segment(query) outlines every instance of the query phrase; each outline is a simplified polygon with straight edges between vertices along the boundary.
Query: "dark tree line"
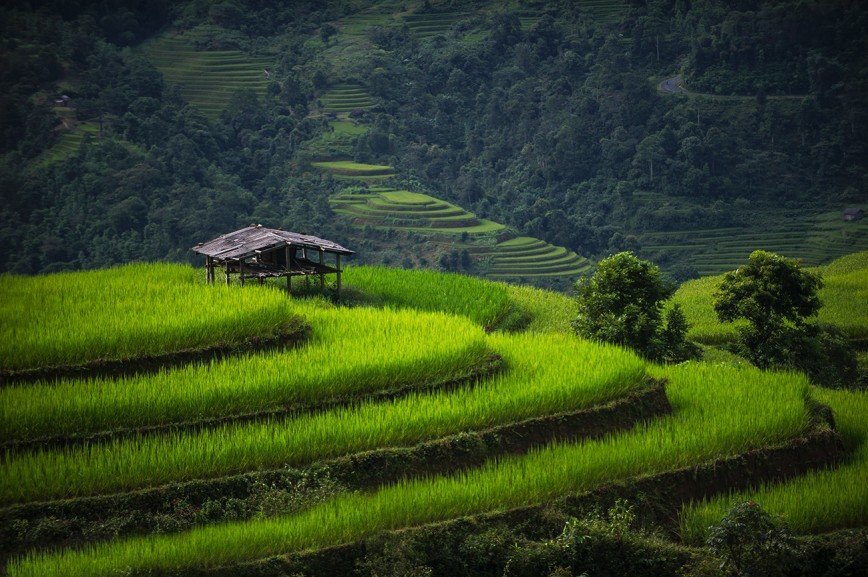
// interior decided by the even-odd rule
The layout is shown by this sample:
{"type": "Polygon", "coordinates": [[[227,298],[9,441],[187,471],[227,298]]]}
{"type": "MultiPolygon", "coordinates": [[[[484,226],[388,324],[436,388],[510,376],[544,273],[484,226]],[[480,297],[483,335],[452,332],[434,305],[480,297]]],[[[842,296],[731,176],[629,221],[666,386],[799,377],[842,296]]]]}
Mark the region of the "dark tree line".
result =
{"type": "Polygon", "coordinates": [[[312,102],[334,82],[359,81],[378,103],[364,121],[370,129],[356,141],[354,153],[359,161],[393,163],[405,177],[476,213],[591,257],[636,248],[636,234],[646,231],[732,226],[754,206],[795,203],[799,206],[858,199],[866,187],[868,77],[865,8],[851,0],[722,1],[652,0],[632,3],[620,25],[602,25],[573,1],[536,2],[542,18],[523,29],[518,12],[482,12],[454,25],[450,32],[422,41],[400,23],[368,31],[373,50],[352,54],[355,78],[337,78],[310,38],[329,44],[334,33],[322,25],[352,11],[351,2],[271,2],[235,0],[216,3],[116,2],[95,4],[70,2],[17,2],[2,8],[0,66],[0,236],[6,248],[0,258],[0,269],[28,272],[104,265],[129,259],[184,258],[191,243],[237,225],[261,222],[344,238],[348,234],[331,216],[326,197],[336,184],[305,170],[305,143],[326,129],[324,122],[307,117],[312,102]],[[240,92],[222,117],[210,121],[188,105],[149,63],[128,48],[170,23],[183,29],[207,21],[224,29],[207,46],[257,51],[267,44],[278,47],[272,84],[264,98],[240,92]],[[56,140],[58,120],[50,104],[62,86],[73,93],[78,119],[102,123],[103,136],[65,161],[42,168],[33,161],[56,140]],[[746,97],[731,106],[716,106],[713,99],[660,96],[652,80],[681,71],[693,90],[746,97]],[[637,193],[681,198],[690,209],[637,201],[637,193]],[[776,94],[795,94],[801,98],[777,99],[776,94]]]}

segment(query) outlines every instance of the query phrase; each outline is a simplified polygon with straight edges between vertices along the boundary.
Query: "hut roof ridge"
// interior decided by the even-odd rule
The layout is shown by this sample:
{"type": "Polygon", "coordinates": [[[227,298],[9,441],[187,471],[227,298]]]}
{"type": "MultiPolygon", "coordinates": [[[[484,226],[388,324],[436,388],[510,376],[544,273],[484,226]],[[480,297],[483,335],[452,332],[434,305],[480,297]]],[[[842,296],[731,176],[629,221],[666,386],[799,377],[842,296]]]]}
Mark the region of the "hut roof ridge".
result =
{"type": "Polygon", "coordinates": [[[351,255],[355,253],[335,242],[314,236],[264,227],[260,225],[253,225],[220,236],[207,242],[201,243],[192,248],[194,252],[223,260],[234,260],[249,257],[260,251],[278,248],[282,246],[294,246],[339,254],[351,255]]]}

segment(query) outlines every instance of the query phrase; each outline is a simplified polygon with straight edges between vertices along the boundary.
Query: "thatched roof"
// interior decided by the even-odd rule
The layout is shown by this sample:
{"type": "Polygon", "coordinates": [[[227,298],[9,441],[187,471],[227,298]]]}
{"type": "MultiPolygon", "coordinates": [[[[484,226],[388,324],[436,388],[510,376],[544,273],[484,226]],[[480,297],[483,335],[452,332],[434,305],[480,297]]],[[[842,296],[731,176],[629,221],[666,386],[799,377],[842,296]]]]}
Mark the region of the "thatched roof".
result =
{"type": "Polygon", "coordinates": [[[313,236],[264,227],[260,225],[255,225],[226,234],[207,242],[199,244],[191,249],[196,252],[222,261],[229,260],[239,260],[253,256],[258,253],[288,246],[346,255],[354,254],[354,252],[334,242],[313,236]]]}

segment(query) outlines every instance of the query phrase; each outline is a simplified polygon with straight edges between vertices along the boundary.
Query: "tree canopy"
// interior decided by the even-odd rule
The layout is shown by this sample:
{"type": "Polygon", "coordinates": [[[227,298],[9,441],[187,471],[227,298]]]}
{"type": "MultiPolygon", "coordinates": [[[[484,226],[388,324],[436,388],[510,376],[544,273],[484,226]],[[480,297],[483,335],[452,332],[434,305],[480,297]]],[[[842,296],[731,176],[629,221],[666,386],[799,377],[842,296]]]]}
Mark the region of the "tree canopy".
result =
{"type": "Polygon", "coordinates": [[[576,333],[584,337],[630,347],[649,359],[679,361],[695,355],[695,349],[685,345],[687,326],[684,316],[679,307],[673,307],[668,314],[665,327],[662,319],[664,302],[674,294],[674,286],[665,282],[658,267],[651,263],[638,258],[630,252],[620,252],[601,261],[592,277],[584,277],[576,284],[579,312],[572,326],[576,333]]]}
{"type": "Polygon", "coordinates": [[[819,311],[822,305],[818,292],[824,284],[820,275],[802,268],[797,260],[764,251],[754,251],[749,257],[747,264],[725,275],[721,285],[714,295],[714,308],[721,322],[731,322],[741,319],[748,320],[748,325],[739,328],[739,353],[761,368],[779,367],[792,368],[804,371],[818,384],[837,386],[853,386],[859,378],[855,354],[846,339],[835,329],[809,322],[819,311]]]}

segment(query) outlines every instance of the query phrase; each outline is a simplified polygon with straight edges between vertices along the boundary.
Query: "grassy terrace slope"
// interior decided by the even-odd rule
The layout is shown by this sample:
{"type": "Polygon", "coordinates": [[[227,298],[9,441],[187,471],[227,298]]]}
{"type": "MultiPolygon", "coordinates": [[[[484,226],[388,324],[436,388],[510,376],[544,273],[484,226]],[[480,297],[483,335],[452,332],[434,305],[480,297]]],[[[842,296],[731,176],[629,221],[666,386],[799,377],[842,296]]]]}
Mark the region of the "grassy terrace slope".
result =
{"type": "Polygon", "coordinates": [[[71,155],[77,152],[81,144],[88,135],[94,138],[99,136],[99,125],[94,122],[85,122],[77,125],[71,130],[62,132],[58,138],[57,142],[50,148],[46,150],[34,161],[36,166],[41,166],[62,160],[71,155]]]}
{"type": "Polygon", "coordinates": [[[352,218],[359,225],[368,225],[379,228],[404,230],[442,234],[467,234],[493,233],[505,229],[503,225],[479,218],[457,206],[424,194],[381,187],[369,193],[337,195],[330,200],[336,213],[352,218]]]}
{"type": "MultiPolygon", "coordinates": [[[[852,339],[863,343],[868,341],[868,252],[863,251],[837,260],[826,266],[815,269],[822,274],[826,286],[819,292],[824,305],[819,314],[819,321],[836,325],[852,339]]],[[[674,301],[680,303],[691,325],[690,337],[706,344],[720,344],[735,339],[737,324],[724,324],[719,322],[713,309],[713,295],[722,281],[722,276],[700,278],[684,283],[675,294],[674,301]]],[[[746,255],[739,264],[748,261],[746,255]]]]}
{"type": "Polygon", "coordinates": [[[20,440],[88,434],[233,416],[284,411],[292,407],[300,408],[405,386],[411,388],[468,374],[489,355],[481,329],[465,319],[407,311],[363,309],[344,311],[293,303],[292,310],[311,324],[311,335],[305,346],[187,366],[154,375],[138,375],[117,379],[74,379],[0,389],[0,440],[20,440]],[[341,348],[340,362],[328,363],[329,353],[341,348]],[[349,335],[341,325],[348,322],[357,328],[349,335]],[[389,338],[396,333],[408,335],[402,339],[389,338]],[[452,334],[451,340],[440,339],[442,333],[452,334]]]}
{"type": "MultiPolygon", "coordinates": [[[[227,361],[169,369],[163,373],[119,381],[68,381],[51,386],[28,384],[2,391],[4,436],[49,435],[53,432],[82,433],[106,427],[141,425],[140,412],[148,423],[170,423],[186,417],[230,416],[240,411],[326,398],[342,398],[422,384],[398,398],[356,397],[355,402],[272,418],[173,431],[139,430],[139,434],[92,445],[4,453],[0,464],[0,513],[14,519],[15,511],[49,511],[75,503],[92,508],[105,499],[125,499],[133,491],[168,492],[193,479],[203,491],[237,473],[317,466],[332,459],[356,459],[368,451],[388,451],[398,459],[431,442],[473,438],[474,434],[545,418],[552,420],[645,390],[644,377],[666,378],[671,412],[596,439],[573,439],[536,447],[524,455],[495,454],[484,465],[454,473],[411,477],[361,492],[339,491],[302,508],[244,520],[211,522],[190,531],[111,539],[75,547],[36,550],[11,560],[5,569],[12,576],[63,575],[163,574],[230,565],[298,551],[354,542],[376,533],[470,515],[538,504],[644,476],[679,470],[800,438],[813,427],[806,378],[792,373],[764,373],[752,368],[699,363],[665,367],[650,366],[628,351],[583,341],[568,333],[574,305],[564,296],[456,275],[359,267],[346,270],[347,287],[356,300],[387,307],[336,307],[321,300],[295,301],[272,287],[249,287],[231,294],[277,295],[287,303],[286,314],[304,317],[312,327],[309,343],[295,351],[250,353],[227,361]],[[503,358],[504,370],[450,387],[425,387],[461,374],[492,352],[503,358]],[[533,316],[527,333],[485,333],[513,306],[533,316]]],[[[810,508],[823,529],[864,523],[865,494],[845,487],[863,473],[860,454],[837,471],[804,475],[803,495],[849,495],[828,506],[810,508]]],[[[833,406],[850,449],[864,445],[864,398],[815,390],[813,394],[833,406]]],[[[830,266],[840,277],[862,270],[859,257],[830,266]]],[[[110,276],[124,269],[27,279],[34,282],[99,274],[110,276]]],[[[92,304],[87,293],[70,293],[68,299],[92,304]]],[[[392,199],[423,200],[414,195],[400,194],[392,199]]],[[[12,294],[3,303],[24,300],[24,295],[12,294]]],[[[201,285],[198,289],[217,293],[225,289],[201,285]]]]}
{"type": "Polygon", "coordinates": [[[597,21],[603,23],[613,23],[619,21],[622,16],[627,12],[628,4],[623,0],[576,0],[575,4],[585,12],[593,17],[597,21]]]}
{"type": "MultiPolygon", "coordinates": [[[[212,567],[256,559],[293,550],[323,547],[357,540],[386,529],[395,529],[470,514],[534,504],[577,491],[588,490],[610,481],[681,466],[785,440],[809,426],[804,397],[806,384],[791,375],[777,375],[712,368],[687,367],[670,371],[670,393],[676,415],[599,441],[550,446],[523,457],[506,458],[460,475],[408,481],[370,493],[358,493],[340,497],[295,515],[202,528],[179,535],[141,538],[56,553],[36,553],[8,566],[10,575],[49,575],[61,568],[68,575],[108,575],[122,566],[132,568],[137,572],[182,570],[191,567],[212,567]],[[746,385],[748,375],[753,384],[746,385]]],[[[525,342],[515,342],[519,358],[527,358],[525,342]]]]}
{"type": "Polygon", "coordinates": [[[576,277],[589,271],[591,264],[588,260],[565,248],[551,245],[541,240],[530,237],[517,237],[500,243],[496,245],[488,275],[492,279],[510,279],[531,278],[549,276],[571,276],[576,277]]]}
{"type": "MultiPolygon", "coordinates": [[[[634,356],[616,348],[583,343],[569,337],[553,336],[544,338],[502,337],[488,339],[493,350],[505,357],[510,370],[470,388],[411,395],[393,402],[366,402],[347,408],[301,416],[286,421],[238,424],[179,435],[156,435],[115,442],[105,446],[76,448],[4,458],[0,486],[0,503],[6,504],[113,492],[177,481],[237,473],[244,470],[303,465],[346,454],[384,447],[409,446],[426,440],[586,407],[616,398],[640,387],[645,364],[634,356]],[[551,350],[557,351],[558,362],[551,362],[542,355],[551,350]]],[[[379,370],[399,379],[395,364],[373,359],[379,370]]],[[[395,334],[406,334],[406,330],[396,327],[395,334]]],[[[451,337],[461,341],[459,334],[450,331],[451,337]]]]}
{"type": "Polygon", "coordinates": [[[368,110],[374,106],[374,102],[371,96],[362,86],[355,84],[339,84],[334,86],[327,92],[320,97],[319,100],[323,112],[338,114],[344,114],[349,113],[355,110],[368,110]]]}
{"type": "Polygon", "coordinates": [[[520,237],[496,243],[497,238],[506,231],[504,225],[482,219],[458,206],[425,194],[379,186],[363,190],[353,189],[334,196],[330,201],[335,212],[347,218],[360,227],[369,226],[379,230],[392,230],[426,234],[436,238],[444,238],[454,243],[456,234],[464,238],[458,243],[481,261],[485,261],[485,275],[491,279],[521,281],[550,277],[574,277],[587,272],[591,268],[588,260],[565,248],[554,246],[536,238],[520,237]]]}
{"type": "Polygon", "coordinates": [[[744,261],[752,250],[762,249],[801,259],[805,265],[815,266],[854,251],[868,249],[868,221],[843,222],[839,210],[818,214],[807,213],[801,210],[787,210],[775,209],[773,214],[764,214],[761,222],[748,226],[711,229],[647,233],[639,236],[643,254],[651,256],[664,252],[687,255],[700,275],[713,275],[735,268],[744,261]]]}
{"type": "Polygon", "coordinates": [[[470,16],[470,13],[459,11],[439,11],[437,12],[416,12],[405,17],[405,21],[407,26],[414,35],[420,38],[426,38],[440,34],[444,34],[448,32],[455,23],[470,16]]]}
{"type": "Polygon", "coordinates": [[[292,316],[287,300],[277,292],[243,291],[236,287],[204,286],[199,272],[184,266],[164,264],[148,264],[79,273],[64,273],[38,277],[0,275],[0,370],[11,371],[66,365],[81,365],[94,361],[127,359],[223,344],[241,344],[249,338],[271,336],[290,328],[297,328],[298,320],[292,316]]]}
{"type": "Polygon", "coordinates": [[[244,89],[252,90],[263,96],[269,81],[264,70],[272,70],[274,60],[272,56],[252,55],[236,50],[227,49],[215,50],[200,49],[196,45],[208,41],[208,27],[201,27],[184,33],[166,33],[149,42],[144,49],[147,56],[168,82],[178,85],[185,99],[211,117],[216,117],[228,104],[234,92],[244,89]]]}
{"type": "Polygon", "coordinates": [[[864,392],[832,390],[815,388],[812,394],[834,410],[837,425],[851,453],[850,460],[838,468],[818,471],[784,483],[766,484],[756,490],[721,496],[710,501],[692,504],[682,512],[681,525],[682,538],[689,542],[702,542],[706,536],[708,527],[719,522],[730,508],[736,504],[749,500],[759,503],[764,509],[783,518],[791,529],[799,533],[820,533],[848,527],[860,527],[868,525],[868,422],[868,393],[864,392]]]}
{"type": "Polygon", "coordinates": [[[361,180],[365,181],[370,180],[385,179],[391,177],[394,173],[393,167],[386,165],[377,165],[358,163],[347,160],[338,160],[334,161],[323,161],[310,163],[315,168],[329,172],[336,177],[361,180]]]}

